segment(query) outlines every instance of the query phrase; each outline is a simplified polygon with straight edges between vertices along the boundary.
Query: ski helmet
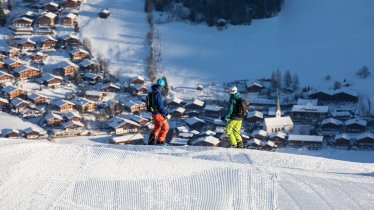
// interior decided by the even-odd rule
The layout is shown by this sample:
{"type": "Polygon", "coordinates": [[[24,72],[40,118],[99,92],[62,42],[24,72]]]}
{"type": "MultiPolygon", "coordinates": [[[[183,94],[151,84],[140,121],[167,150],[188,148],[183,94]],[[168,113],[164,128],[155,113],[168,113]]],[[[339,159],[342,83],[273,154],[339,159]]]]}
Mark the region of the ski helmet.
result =
{"type": "Polygon", "coordinates": [[[156,84],[162,87],[165,86],[165,80],[163,79],[158,79],[156,82],[156,84]]]}
{"type": "Polygon", "coordinates": [[[232,86],[229,91],[230,94],[232,95],[237,93],[238,91],[236,86],[232,86]]]}

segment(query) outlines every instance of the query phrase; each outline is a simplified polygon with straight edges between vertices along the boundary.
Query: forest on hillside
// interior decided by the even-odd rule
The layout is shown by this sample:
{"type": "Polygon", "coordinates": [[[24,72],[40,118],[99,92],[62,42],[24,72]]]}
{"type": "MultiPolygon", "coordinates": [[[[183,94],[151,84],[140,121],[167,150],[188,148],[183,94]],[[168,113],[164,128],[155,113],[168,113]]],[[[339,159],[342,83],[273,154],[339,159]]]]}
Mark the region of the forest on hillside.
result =
{"type": "Polygon", "coordinates": [[[153,0],[154,8],[160,12],[171,12],[180,18],[185,20],[187,19],[193,22],[201,23],[205,21],[208,25],[212,26],[222,21],[235,25],[242,24],[250,24],[252,19],[260,19],[273,17],[280,12],[283,0],[153,0]]]}

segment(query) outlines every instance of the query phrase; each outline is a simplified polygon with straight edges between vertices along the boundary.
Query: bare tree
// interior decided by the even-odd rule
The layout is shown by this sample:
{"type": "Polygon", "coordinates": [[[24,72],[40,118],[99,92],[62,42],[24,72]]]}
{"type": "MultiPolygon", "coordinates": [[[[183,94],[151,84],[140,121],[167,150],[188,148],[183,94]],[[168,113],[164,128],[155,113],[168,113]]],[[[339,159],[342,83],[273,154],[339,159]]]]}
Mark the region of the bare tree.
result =
{"type": "Polygon", "coordinates": [[[91,54],[92,50],[92,45],[90,39],[87,37],[85,37],[82,42],[82,44],[91,54]]]}

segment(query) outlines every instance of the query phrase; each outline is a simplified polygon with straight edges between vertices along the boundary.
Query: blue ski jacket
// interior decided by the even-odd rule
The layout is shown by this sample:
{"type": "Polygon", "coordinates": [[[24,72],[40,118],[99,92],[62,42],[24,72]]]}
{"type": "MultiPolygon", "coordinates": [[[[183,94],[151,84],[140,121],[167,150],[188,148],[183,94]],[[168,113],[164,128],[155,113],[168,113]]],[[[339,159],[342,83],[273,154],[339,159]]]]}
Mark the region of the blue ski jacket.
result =
{"type": "Polygon", "coordinates": [[[156,108],[156,111],[152,112],[152,114],[161,114],[165,116],[165,117],[169,114],[164,106],[163,101],[163,97],[161,87],[159,85],[155,84],[156,85],[152,85],[151,90],[156,92],[152,95],[152,106],[156,108]]]}

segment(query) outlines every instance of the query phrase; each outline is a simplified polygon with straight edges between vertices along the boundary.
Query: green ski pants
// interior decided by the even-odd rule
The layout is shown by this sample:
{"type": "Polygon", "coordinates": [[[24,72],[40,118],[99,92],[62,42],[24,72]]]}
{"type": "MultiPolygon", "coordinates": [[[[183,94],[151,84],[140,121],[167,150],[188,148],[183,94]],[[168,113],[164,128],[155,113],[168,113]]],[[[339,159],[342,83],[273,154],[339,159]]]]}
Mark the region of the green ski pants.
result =
{"type": "Polygon", "coordinates": [[[225,130],[226,134],[229,139],[231,147],[232,146],[237,146],[238,141],[239,142],[242,142],[242,138],[240,134],[240,130],[242,125],[242,120],[235,120],[231,119],[227,124],[225,130]]]}

